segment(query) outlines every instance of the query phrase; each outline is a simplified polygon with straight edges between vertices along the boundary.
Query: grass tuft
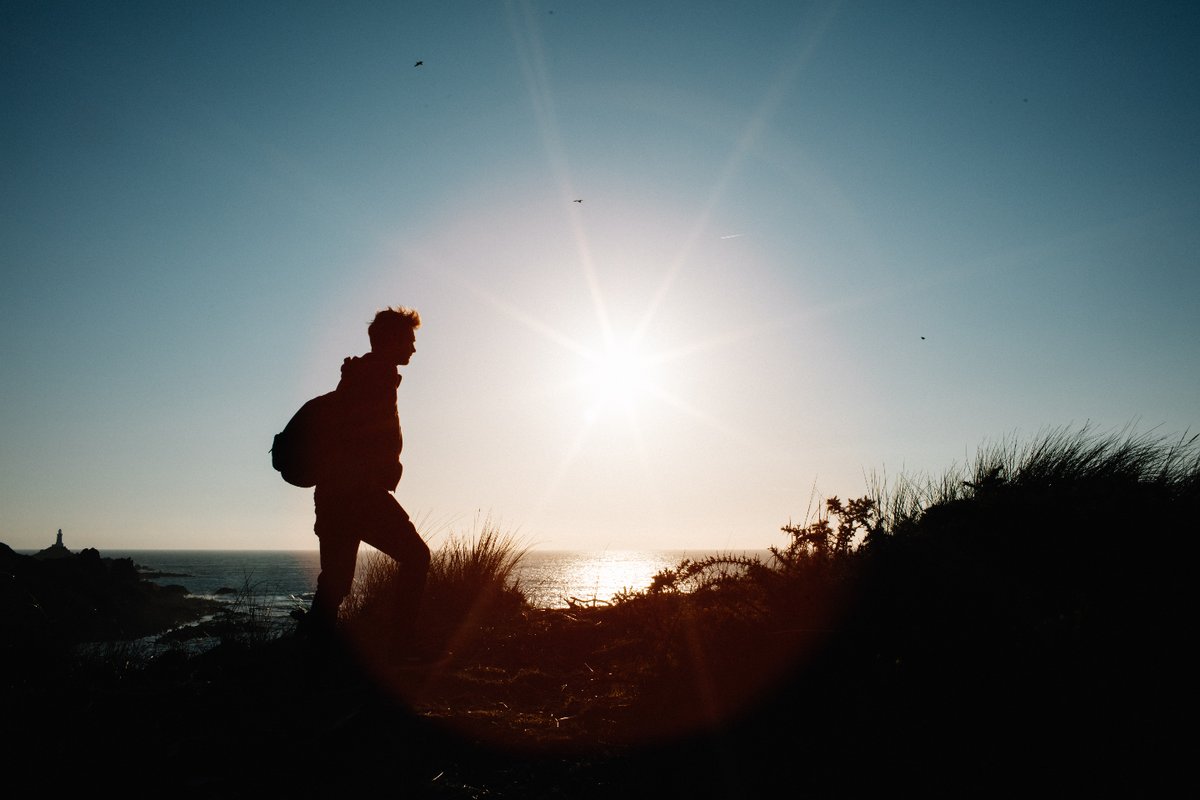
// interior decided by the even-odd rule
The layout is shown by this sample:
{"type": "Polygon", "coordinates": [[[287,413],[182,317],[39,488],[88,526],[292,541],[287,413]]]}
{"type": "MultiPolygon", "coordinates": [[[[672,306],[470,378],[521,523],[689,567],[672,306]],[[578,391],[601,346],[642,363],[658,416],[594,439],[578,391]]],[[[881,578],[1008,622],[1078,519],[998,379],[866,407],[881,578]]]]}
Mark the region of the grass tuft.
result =
{"type": "MultiPolygon", "coordinates": [[[[513,574],[527,550],[514,534],[506,532],[490,519],[485,519],[477,529],[467,533],[450,533],[442,545],[433,551],[425,591],[417,624],[417,636],[428,643],[444,646],[453,640],[475,635],[500,621],[511,618],[527,607],[527,600],[513,574]]],[[[350,625],[355,625],[372,616],[387,618],[387,612],[381,608],[398,594],[393,584],[399,579],[398,565],[382,553],[374,552],[366,556],[360,565],[354,588],[341,613],[350,625]]]]}

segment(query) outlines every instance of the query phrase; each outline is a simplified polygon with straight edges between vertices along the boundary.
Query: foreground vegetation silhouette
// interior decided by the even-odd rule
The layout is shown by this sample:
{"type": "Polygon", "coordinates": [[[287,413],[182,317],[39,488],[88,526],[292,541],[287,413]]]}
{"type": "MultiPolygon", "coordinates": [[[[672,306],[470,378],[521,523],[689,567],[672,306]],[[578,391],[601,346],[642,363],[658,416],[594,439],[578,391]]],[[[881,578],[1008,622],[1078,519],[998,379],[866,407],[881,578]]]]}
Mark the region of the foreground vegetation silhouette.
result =
{"type": "Polygon", "coordinates": [[[611,600],[555,610],[529,608],[511,577],[522,548],[493,526],[452,540],[434,555],[418,637],[435,657],[417,666],[388,657],[389,560],[364,570],[343,610],[343,648],[315,655],[290,634],[250,646],[233,639],[201,656],[65,664],[5,688],[32,762],[40,745],[52,741],[107,764],[121,759],[166,778],[185,796],[234,796],[291,791],[303,796],[387,787],[423,797],[607,797],[626,792],[687,797],[760,797],[769,793],[858,795],[883,789],[981,793],[1087,791],[1158,794],[1180,780],[1190,785],[1186,744],[1175,731],[1190,715],[1190,563],[1183,547],[1200,509],[1200,459],[1195,440],[1096,434],[1085,428],[982,447],[974,463],[936,478],[908,478],[847,501],[830,497],[816,517],[782,527],[785,540],[764,560],[730,555],[684,562],[611,600]]]}

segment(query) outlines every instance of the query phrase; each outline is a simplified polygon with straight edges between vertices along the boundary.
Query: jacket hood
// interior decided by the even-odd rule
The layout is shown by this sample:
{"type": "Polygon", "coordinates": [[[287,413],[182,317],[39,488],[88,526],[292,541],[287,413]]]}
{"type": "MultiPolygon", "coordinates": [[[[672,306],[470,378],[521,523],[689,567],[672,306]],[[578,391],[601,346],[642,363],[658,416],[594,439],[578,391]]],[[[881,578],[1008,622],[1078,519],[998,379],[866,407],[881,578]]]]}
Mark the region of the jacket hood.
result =
{"type": "Polygon", "coordinates": [[[398,382],[401,377],[394,366],[381,359],[372,353],[368,353],[361,356],[346,357],[340,369],[341,378],[355,383],[364,382],[384,381],[390,384],[398,382]]]}

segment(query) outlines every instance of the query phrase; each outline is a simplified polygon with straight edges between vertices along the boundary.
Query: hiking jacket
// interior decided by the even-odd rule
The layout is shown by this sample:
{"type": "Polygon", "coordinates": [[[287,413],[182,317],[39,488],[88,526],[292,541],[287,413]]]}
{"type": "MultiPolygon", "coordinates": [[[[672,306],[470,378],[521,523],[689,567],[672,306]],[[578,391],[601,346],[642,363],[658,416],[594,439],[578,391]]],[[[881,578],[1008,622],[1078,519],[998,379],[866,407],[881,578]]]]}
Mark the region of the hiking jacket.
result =
{"type": "Polygon", "coordinates": [[[342,410],[341,443],[338,467],[327,484],[342,489],[382,489],[392,492],[398,484],[402,470],[399,459],[402,451],[402,437],[397,408],[397,392],[401,379],[394,366],[371,353],[358,357],[346,357],[341,368],[341,377],[336,390],[342,410]]]}

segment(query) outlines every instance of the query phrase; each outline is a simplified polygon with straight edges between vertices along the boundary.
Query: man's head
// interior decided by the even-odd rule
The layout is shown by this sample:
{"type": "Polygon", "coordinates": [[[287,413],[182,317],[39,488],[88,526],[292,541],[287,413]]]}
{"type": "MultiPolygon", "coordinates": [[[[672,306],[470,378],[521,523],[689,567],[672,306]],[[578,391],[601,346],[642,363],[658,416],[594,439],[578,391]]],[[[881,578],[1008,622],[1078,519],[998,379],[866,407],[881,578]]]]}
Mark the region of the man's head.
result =
{"type": "Polygon", "coordinates": [[[420,314],[414,309],[403,307],[385,308],[378,312],[367,328],[372,351],[398,366],[407,364],[415,351],[415,330],[421,326],[420,314]]]}

